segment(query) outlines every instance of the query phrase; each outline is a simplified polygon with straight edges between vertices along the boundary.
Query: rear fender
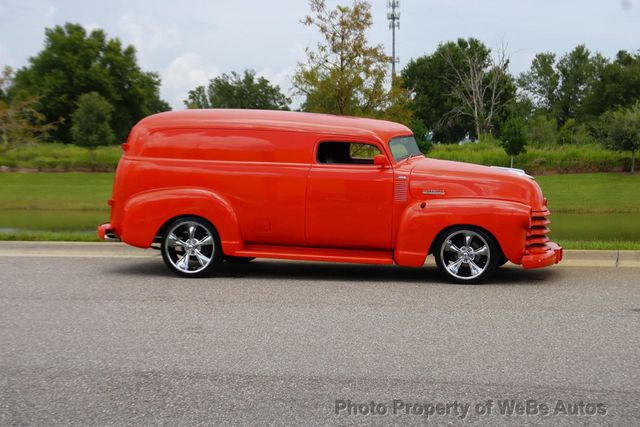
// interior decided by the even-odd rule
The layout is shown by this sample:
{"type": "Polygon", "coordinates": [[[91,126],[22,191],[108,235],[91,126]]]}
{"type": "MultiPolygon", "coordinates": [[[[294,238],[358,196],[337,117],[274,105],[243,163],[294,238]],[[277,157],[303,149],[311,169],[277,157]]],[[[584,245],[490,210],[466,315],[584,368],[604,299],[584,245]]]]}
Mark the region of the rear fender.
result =
{"type": "Polygon", "coordinates": [[[221,196],[206,189],[182,188],[171,188],[154,190],[138,194],[130,198],[125,204],[121,235],[123,241],[134,246],[146,248],[151,245],[156,234],[165,223],[172,218],[189,215],[201,217],[212,223],[220,235],[223,251],[231,253],[243,246],[237,218],[230,204],[221,196]]]}
{"type": "Polygon", "coordinates": [[[530,217],[530,208],[520,203],[490,199],[481,199],[461,198],[459,199],[440,199],[417,202],[409,205],[403,213],[400,223],[397,243],[394,253],[394,258],[397,264],[405,266],[419,267],[423,264],[430,249],[438,234],[447,228],[459,225],[468,225],[484,229],[495,237],[497,242],[506,258],[517,264],[521,262],[524,252],[526,232],[530,217]]]}

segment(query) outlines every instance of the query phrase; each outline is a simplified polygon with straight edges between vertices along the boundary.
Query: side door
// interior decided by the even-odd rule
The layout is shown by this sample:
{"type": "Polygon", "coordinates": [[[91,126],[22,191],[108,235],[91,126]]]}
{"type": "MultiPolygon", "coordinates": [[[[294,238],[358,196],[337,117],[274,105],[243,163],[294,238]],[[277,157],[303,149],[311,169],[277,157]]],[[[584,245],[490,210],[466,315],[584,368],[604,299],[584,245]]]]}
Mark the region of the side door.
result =
{"type": "Polygon", "coordinates": [[[349,141],[340,141],[330,140],[317,143],[307,182],[305,225],[307,246],[341,248],[391,249],[392,216],[393,206],[393,169],[389,166],[373,165],[373,156],[385,153],[378,144],[349,141]]]}

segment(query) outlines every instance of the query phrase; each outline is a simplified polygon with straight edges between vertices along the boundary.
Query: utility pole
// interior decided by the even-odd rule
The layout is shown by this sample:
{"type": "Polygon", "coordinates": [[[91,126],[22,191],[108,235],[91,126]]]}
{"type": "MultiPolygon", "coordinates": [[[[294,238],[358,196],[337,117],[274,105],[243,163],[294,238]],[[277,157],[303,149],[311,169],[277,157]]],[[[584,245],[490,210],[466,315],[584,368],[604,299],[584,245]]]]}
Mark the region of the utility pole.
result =
{"type": "Polygon", "coordinates": [[[395,67],[396,63],[399,63],[399,59],[396,55],[395,44],[395,36],[396,28],[399,29],[400,27],[400,11],[399,13],[400,1],[398,0],[387,0],[387,6],[389,11],[387,14],[387,18],[389,22],[389,27],[392,31],[392,55],[391,59],[392,65],[392,78],[395,78],[395,67]]]}

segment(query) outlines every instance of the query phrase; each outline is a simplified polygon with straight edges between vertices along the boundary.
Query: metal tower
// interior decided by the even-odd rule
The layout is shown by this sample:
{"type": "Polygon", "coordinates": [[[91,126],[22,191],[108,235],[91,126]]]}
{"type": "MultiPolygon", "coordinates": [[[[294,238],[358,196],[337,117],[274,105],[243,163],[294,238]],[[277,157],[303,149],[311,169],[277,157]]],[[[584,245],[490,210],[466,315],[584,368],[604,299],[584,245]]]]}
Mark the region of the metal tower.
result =
{"type": "Polygon", "coordinates": [[[387,18],[389,22],[389,27],[392,31],[392,55],[391,59],[392,65],[392,78],[396,77],[395,76],[395,67],[396,63],[399,63],[399,59],[396,55],[395,44],[395,36],[396,28],[399,29],[400,27],[400,11],[399,13],[400,1],[398,0],[388,0],[387,5],[388,9],[387,18]]]}

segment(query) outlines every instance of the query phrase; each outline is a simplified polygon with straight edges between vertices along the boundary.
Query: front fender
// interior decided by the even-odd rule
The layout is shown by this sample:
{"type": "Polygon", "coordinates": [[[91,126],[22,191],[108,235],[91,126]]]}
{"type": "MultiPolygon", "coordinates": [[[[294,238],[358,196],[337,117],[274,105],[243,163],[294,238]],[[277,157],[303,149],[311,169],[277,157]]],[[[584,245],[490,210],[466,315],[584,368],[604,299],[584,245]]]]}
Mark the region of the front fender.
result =
{"type": "Polygon", "coordinates": [[[418,267],[423,264],[430,248],[435,239],[441,231],[449,227],[459,225],[470,225],[486,230],[494,236],[507,259],[517,264],[521,262],[524,251],[526,232],[530,217],[530,207],[516,202],[490,199],[460,198],[458,199],[441,199],[421,201],[411,204],[404,210],[400,222],[397,244],[394,253],[394,258],[397,264],[405,266],[418,267]]]}
{"type": "Polygon", "coordinates": [[[169,220],[174,217],[190,215],[202,217],[214,225],[220,237],[223,248],[232,253],[243,245],[237,218],[230,204],[221,196],[206,189],[190,188],[168,188],[149,191],[135,195],[127,200],[124,209],[124,216],[120,233],[121,239],[131,245],[145,248],[149,247],[160,228],[169,220]]]}

